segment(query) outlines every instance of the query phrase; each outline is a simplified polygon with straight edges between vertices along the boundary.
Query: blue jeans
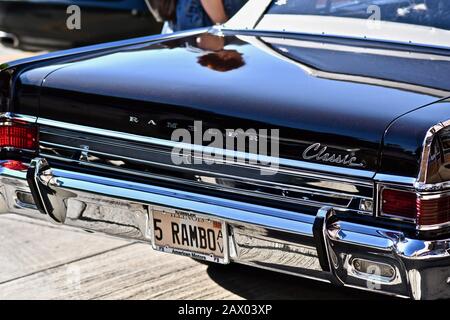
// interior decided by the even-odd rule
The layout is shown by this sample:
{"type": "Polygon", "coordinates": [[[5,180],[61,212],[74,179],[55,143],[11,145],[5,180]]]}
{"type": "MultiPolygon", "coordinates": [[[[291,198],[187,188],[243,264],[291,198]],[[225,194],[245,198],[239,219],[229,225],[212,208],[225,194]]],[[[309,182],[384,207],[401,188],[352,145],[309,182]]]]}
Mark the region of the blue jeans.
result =
{"type": "MultiPolygon", "coordinates": [[[[174,31],[178,31],[196,28],[205,27],[213,25],[213,23],[203,8],[200,0],[178,0],[176,9],[177,21],[172,22],[172,27],[174,31]]],[[[232,17],[248,0],[223,0],[224,5],[226,13],[228,17],[232,17]]]]}

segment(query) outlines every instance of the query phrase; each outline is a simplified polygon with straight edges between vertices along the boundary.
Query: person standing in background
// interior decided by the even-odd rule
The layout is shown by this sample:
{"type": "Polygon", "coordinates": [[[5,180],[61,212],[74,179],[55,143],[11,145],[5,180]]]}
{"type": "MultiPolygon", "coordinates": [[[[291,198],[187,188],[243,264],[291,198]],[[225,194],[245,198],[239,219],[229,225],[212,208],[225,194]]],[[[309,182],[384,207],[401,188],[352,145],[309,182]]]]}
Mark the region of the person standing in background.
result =
{"type": "Polygon", "coordinates": [[[162,33],[167,33],[171,31],[179,31],[210,26],[217,24],[221,24],[225,22],[236,13],[249,0],[150,0],[150,3],[154,10],[158,12],[160,19],[167,21],[162,33]]]}

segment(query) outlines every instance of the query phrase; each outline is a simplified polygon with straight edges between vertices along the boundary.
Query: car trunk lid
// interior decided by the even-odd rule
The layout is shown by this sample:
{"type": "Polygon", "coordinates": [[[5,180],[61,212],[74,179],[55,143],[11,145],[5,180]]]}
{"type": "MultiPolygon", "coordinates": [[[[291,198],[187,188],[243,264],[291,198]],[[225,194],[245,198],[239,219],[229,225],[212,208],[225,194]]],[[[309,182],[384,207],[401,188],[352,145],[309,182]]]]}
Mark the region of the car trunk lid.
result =
{"type": "Polygon", "coordinates": [[[96,55],[73,61],[48,76],[43,84],[39,114],[40,119],[76,125],[170,141],[176,129],[186,129],[191,135],[191,143],[209,145],[210,141],[201,139],[208,130],[218,130],[225,139],[229,130],[241,129],[251,133],[245,137],[257,141],[262,139],[266,129],[268,134],[279,132],[279,156],[289,165],[292,161],[310,169],[349,173],[370,177],[377,169],[380,146],[385,130],[393,120],[410,111],[443,98],[448,93],[446,87],[434,88],[432,81],[412,83],[411,73],[435,72],[434,83],[441,83],[450,65],[444,58],[438,67],[428,55],[412,60],[406,57],[378,54],[369,53],[347,52],[349,56],[358,57],[361,68],[356,73],[346,57],[339,56],[337,50],[328,50],[315,55],[303,48],[291,55],[282,54],[286,51],[295,52],[285,44],[277,46],[255,37],[217,37],[210,34],[201,34],[155,44],[131,46],[113,53],[96,55]],[[399,66],[394,80],[378,78],[377,69],[381,60],[393,67],[399,66]],[[349,66],[348,73],[337,67],[344,60],[349,66]],[[317,63],[311,56],[321,60],[317,63]],[[202,135],[196,135],[200,128],[202,135]]]}

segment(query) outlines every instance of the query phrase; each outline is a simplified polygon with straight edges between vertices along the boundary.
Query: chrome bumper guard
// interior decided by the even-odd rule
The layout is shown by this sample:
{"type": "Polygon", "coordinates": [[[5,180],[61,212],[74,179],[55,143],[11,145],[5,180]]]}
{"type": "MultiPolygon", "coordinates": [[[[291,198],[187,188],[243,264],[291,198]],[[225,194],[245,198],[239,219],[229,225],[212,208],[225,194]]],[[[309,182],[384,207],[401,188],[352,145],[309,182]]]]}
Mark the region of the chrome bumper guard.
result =
{"type": "Polygon", "coordinates": [[[198,215],[225,221],[229,227],[228,237],[230,261],[346,286],[398,296],[419,299],[450,298],[450,240],[428,241],[407,238],[402,232],[372,227],[339,220],[331,207],[320,208],[316,216],[223,199],[210,196],[120,180],[50,168],[45,159],[37,158],[31,162],[28,171],[19,171],[0,167],[0,210],[48,220],[57,223],[123,238],[152,243],[149,224],[149,213],[153,206],[163,207],[191,212],[198,215]]]}

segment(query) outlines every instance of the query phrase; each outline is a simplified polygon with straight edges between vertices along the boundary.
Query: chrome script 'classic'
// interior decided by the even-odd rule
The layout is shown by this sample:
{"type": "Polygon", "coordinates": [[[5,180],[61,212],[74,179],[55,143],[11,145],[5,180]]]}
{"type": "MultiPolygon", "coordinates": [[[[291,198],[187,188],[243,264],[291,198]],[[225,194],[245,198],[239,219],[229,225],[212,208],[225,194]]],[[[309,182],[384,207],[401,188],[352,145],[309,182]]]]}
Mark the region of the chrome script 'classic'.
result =
{"type": "Polygon", "coordinates": [[[324,162],[328,162],[336,164],[340,164],[352,167],[362,167],[365,165],[356,161],[358,159],[350,154],[341,155],[333,154],[326,152],[328,148],[327,146],[323,146],[319,143],[315,143],[310,146],[303,152],[302,156],[304,160],[315,160],[324,162]]]}

